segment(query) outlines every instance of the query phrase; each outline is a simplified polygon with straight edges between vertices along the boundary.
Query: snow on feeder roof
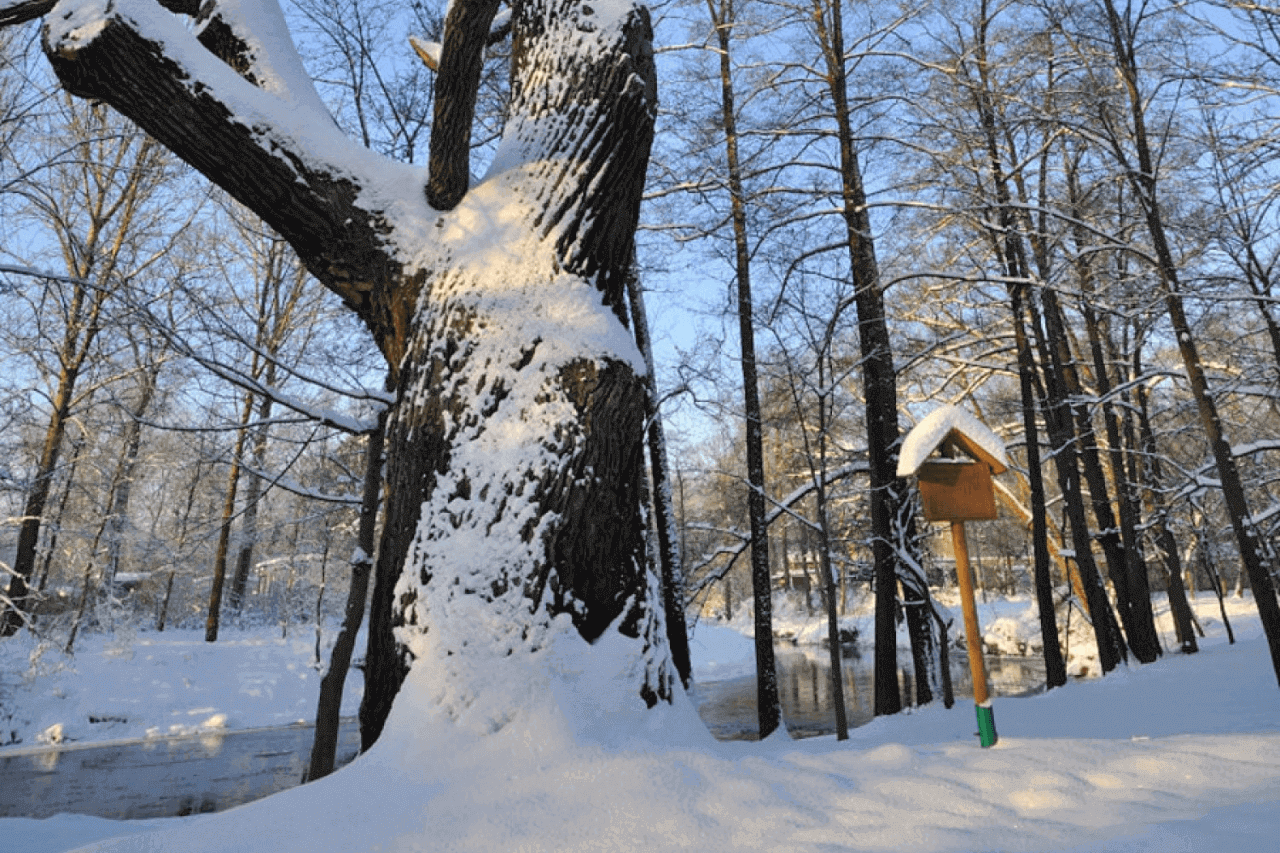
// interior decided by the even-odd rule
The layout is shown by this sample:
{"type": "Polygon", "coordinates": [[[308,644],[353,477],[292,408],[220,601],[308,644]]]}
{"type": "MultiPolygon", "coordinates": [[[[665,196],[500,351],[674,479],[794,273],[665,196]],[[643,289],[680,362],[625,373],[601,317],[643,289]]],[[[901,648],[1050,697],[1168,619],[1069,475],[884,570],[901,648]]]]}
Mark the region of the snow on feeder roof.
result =
{"type": "Polygon", "coordinates": [[[902,477],[915,475],[930,456],[939,449],[958,450],[976,460],[986,463],[993,474],[1000,474],[1009,467],[1003,441],[973,414],[957,406],[947,404],[940,406],[924,418],[908,433],[901,447],[896,475],[902,477]]]}

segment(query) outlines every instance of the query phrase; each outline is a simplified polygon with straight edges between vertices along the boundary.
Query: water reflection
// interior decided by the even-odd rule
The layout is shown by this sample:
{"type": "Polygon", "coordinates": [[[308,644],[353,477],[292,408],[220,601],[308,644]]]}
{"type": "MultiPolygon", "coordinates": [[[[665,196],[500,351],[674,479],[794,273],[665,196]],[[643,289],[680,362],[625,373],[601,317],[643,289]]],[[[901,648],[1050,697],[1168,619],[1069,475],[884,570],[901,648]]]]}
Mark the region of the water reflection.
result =
{"type": "MultiPolygon", "coordinates": [[[[780,647],[776,651],[780,703],[792,737],[808,737],[834,733],[834,705],[831,695],[830,664],[827,650],[815,647],[780,647]]],[[[757,736],[756,681],[753,676],[695,685],[694,696],[701,717],[718,739],[753,739],[757,736]]],[[[842,662],[842,673],[847,717],[851,728],[870,722],[874,715],[873,661],[863,658],[854,650],[848,650],[842,662]]],[[[995,695],[1013,695],[1039,689],[1045,681],[1043,662],[1037,659],[987,657],[988,684],[995,695]]],[[[953,654],[951,669],[953,687],[957,700],[972,697],[972,686],[967,662],[962,655],[953,654]]],[[[914,680],[909,670],[899,669],[899,684],[905,702],[914,702],[914,680]]]]}
{"type": "MultiPolygon", "coordinates": [[[[120,819],[136,819],[183,815],[222,810],[297,785],[308,763],[314,728],[300,725],[280,728],[209,734],[82,748],[73,746],[0,756],[0,817],[48,817],[62,811],[120,819]]],[[[345,764],[355,757],[359,744],[358,724],[350,719],[339,728],[338,764],[345,764]]]]}

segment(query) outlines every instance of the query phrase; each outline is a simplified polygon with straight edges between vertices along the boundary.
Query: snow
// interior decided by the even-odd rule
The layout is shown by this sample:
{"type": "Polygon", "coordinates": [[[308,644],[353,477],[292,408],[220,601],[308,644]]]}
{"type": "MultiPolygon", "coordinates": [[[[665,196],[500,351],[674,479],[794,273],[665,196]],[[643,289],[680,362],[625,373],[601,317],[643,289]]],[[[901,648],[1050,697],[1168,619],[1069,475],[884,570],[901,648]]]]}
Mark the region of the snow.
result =
{"type": "Polygon", "coordinates": [[[427,65],[433,70],[438,70],[442,53],[442,45],[438,42],[423,39],[416,36],[410,36],[409,41],[411,45],[427,65]]]}
{"type": "Polygon", "coordinates": [[[702,623],[692,631],[689,640],[691,661],[694,668],[694,678],[699,681],[709,681],[726,680],[755,674],[754,642],[752,637],[726,625],[702,623]]]}
{"type": "Polygon", "coordinates": [[[962,433],[998,462],[1007,467],[1008,463],[1003,442],[995,433],[975,416],[966,410],[954,405],[942,405],[935,409],[912,428],[904,440],[900,450],[896,476],[905,477],[912,476],[952,430],[962,433]]]}
{"type": "MultiPolygon", "coordinates": [[[[81,634],[73,658],[23,632],[0,645],[0,756],[41,743],[83,744],[92,742],[143,739],[223,730],[281,726],[314,719],[319,686],[323,673],[314,667],[315,640],[313,627],[299,627],[291,638],[281,638],[278,626],[242,631],[224,627],[217,643],[205,643],[202,630],[171,630],[160,633],[123,631],[114,636],[95,633],[81,634]]],[[[342,714],[354,717],[362,694],[362,677],[354,670],[345,686],[342,714]]],[[[322,660],[326,663],[336,630],[323,635],[322,660]]]]}
{"type": "MultiPolygon", "coordinates": [[[[445,711],[422,669],[411,674],[378,745],[351,765],[324,779],[221,814],[129,823],[64,814],[47,820],[0,819],[0,853],[53,853],[88,843],[97,851],[240,851],[631,850],[1174,851],[1274,849],[1280,828],[1280,697],[1251,600],[1228,600],[1239,643],[1227,645],[1213,597],[1204,594],[1194,605],[1208,634],[1196,656],[1177,655],[1032,697],[994,700],[1000,742],[989,750],[977,746],[972,705],[934,706],[873,721],[841,744],[830,738],[718,743],[709,737],[685,696],[670,708],[647,711],[639,700],[597,706],[596,697],[622,697],[609,683],[641,656],[633,641],[612,632],[589,647],[559,618],[544,648],[529,658],[490,661],[491,689],[513,698],[503,720],[486,716],[492,701],[445,711]]],[[[312,654],[302,640],[279,641],[253,632],[201,649],[197,636],[140,634],[122,651],[100,637],[87,638],[74,667],[37,676],[16,695],[17,714],[62,723],[71,737],[104,737],[74,723],[72,709],[127,709],[138,729],[159,728],[194,708],[222,709],[229,727],[306,717],[297,682],[316,688],[317,676],[300,677],[312,654]]],[[[700,679],[737,674],[750,665],[749,640],[725,625],[699,624],[691,645],[700,679]]],[[[993,598],[983,624],[1007,619],[1026,628],[1028,602],[993,598]]],[[[0,646],[6,673],[16,665],[12,639],[0,646]]]]}
{"type": "MultiPolygon", "coordinates": [[[[100,21],[124,16],[263,141],[298,157],[299,168],[353,182],[366,209],[382,212],[403,261],[416,270],[441,270],[419,320],[476,325],[464,351],[441,356],[482,366],[525,365],[501,395],[483,381],[456,390],[460,412],[478,414],[491,399],[502,404],[494,414],[459,424],[449,463],[423,511],[401,593],[420,593],[405,615],[432,629],[405,636],[417,658],[375,748],[332,776],[223,813],[132,825],[70,817],[0,821],[0,852],[62,850],[90,841],[98,851],[178,851],[675,850],[1115,850],[1152,842],[1177,850],[1182,837],[1221,844],[1225,826],[1254,849],[1273,843],[1280,825],[1280,702],[1256,622],[1236,626],[1243,642],[1228,649],[1216,634],[1197,657],[1179,657],[1032,698],[995,702],[1001,743],[988,751],[976,746],[971,706],[933,707],[874,721],[843,744],[827,737],[794,743],[782,732],[762,743],[716,743],[686,695],[650,711],[634,688],[649,665],[663,666],[658,615],[633,640],[610,628],[593,646],[581,640],[566,613],[551,619],[525,595],[526,567],[539,565],[542,529],[560,522],[520,498],[526,488],[559,471],[560,451],[545,439],[580,421],[565,396],[549,393],[561,368],[583,359],[617,360],[645,370],[634,343],[587,283],[557,269],[554,234],[538,234],[536,212],[578,202],[562,162],[543,158],[556,128],[562,82],[541,76],[524,81],[524,121],[513,121],[485,178],[447,215],[425,207],[422,170],[390,164],[343,138],[326,117],[292,99],[297,68],[279,70],[277,94],[250,86],[214,60],[150,0],[116,0],[112,3],[63,4],[81,11],[74,23],[50,14],[49,41],[71,52],[102,31],[100,21]],[[508,591],[485,604],[467,588],[511,579],[508,591]],[[490,487],[514,498],[497,509],[484,496],[490,487]],[[413,569],[430,568],[433,582],[418,589],[413,569]]],[[[97,655],[87,640],[70,667],[14,686],[13,717],[29,745],[42,733],[73,741],[260,725],[311,718],[319,675],[306,665],[310,650],[249,639],[210,647],[172,634],[105,640],[97,655]],[[90,715],[124,722],[88,723],[90,715]]],[[[571,52],[605,56],[632,4],[594,1],[591,25],[548,35],[531,70],[548,74],[571,52]]],[[[741,640],[715,631],[694,640],[700,676],[743,670],[741,640]]],[[[957,408],[929,416],[961,430],[1003,460],[998,438],[957,408]]],[[[0,672],[30,671],[33,649],[15,644],[21,665],[0,672]]]]}
{"type": "Polygon", "coordinates": [[[233,27],[236,36],[245,42],[255,78],[263,90],[288,101],[332,122],[330,114],[317,92],[312,78],[306,71],[290,35],[280,3],[269,0],[218,0],[218,14],[233,27]]]}

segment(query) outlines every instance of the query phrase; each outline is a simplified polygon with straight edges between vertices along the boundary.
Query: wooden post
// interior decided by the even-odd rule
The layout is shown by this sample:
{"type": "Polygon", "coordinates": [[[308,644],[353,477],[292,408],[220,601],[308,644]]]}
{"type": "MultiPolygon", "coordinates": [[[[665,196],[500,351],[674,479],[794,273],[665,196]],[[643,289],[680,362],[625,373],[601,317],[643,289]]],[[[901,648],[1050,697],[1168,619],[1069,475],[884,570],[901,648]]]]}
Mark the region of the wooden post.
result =
{"type": "Polygon", "coordinates": [[[966,639],[981,746],[986,747],[994,745],[998,739],[995,728],[982,654],[982,640],[976,610],[973,576],[970,567],[963,521],[956,520],[951,522],[951,529],[957,576],[960,592],[966,639]]]}
{"type": "Polygon", "coordinates": [[[918,423],[904,440],[897,473],[901,476],[917,476],[922,500],[922,511],[927,521],[950,521],[958,585],[960,589],[966,639],[981,747],[990,747],[997,742],[982,653],[982,638],[977,618],[973,574],[970,566],[964,528],[964,520],[988,520],[997,518],[993,477],[1009,469],[1002,441],[982,423],[955,406],[941,406],[918,423]]]}

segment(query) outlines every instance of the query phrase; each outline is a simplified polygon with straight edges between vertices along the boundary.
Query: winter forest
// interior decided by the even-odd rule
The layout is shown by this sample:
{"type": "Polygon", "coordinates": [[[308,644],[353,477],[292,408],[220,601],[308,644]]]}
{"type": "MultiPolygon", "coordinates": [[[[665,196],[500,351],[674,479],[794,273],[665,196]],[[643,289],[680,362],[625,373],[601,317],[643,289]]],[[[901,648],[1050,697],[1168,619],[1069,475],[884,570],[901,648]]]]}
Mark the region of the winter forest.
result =
{"type": "MultiPolygon", "coordinates": [[[[1203,614],[1249,595],[1270,657],[1251,677],[1274,688],[1280,666],[1280,185],[1271,162],[1280,133],[1280,9],[1234,0],[939,0],[923,3],[756,0],[684,1],[436,0],[0,0],[0,635],[32,635],[70,655],[90,635],[199,629],[208,643],[247,625],[299,636],[338,633],[318,707],[334,726],[348,669],[363,674],[360,731],[365,750],[427,700],[409,688],[418,677],[450,718],[510,719],[518,691],[493,688],[496,674],[581,639],[598,649],[628,648],[603,702],[666,706],[691,682],[689,634],[704,622],[753,626],[759,737],[782,725],[774,665],[775,609],[816,619],[837,669],[860,612],[858,648],[874,665],[874,714],[886,717],[953,698],[947,660],[964,649],[939,597],[957,583],[947,529],[924,520],[913,481],[897,470],[902,437],[938,406],[953,405],[1000,436],[1010,467],[995,481],[999,519],[970,526],[969,545],[982,591],[1034,600],[1047,688],[1197,650],[1203,614]],[[1085,626],[1097,658],[1072,663],[1067,626],[1085,626]]],[[[333,770],[333,746],[316,741],[312,778],[333,770]]]]}

